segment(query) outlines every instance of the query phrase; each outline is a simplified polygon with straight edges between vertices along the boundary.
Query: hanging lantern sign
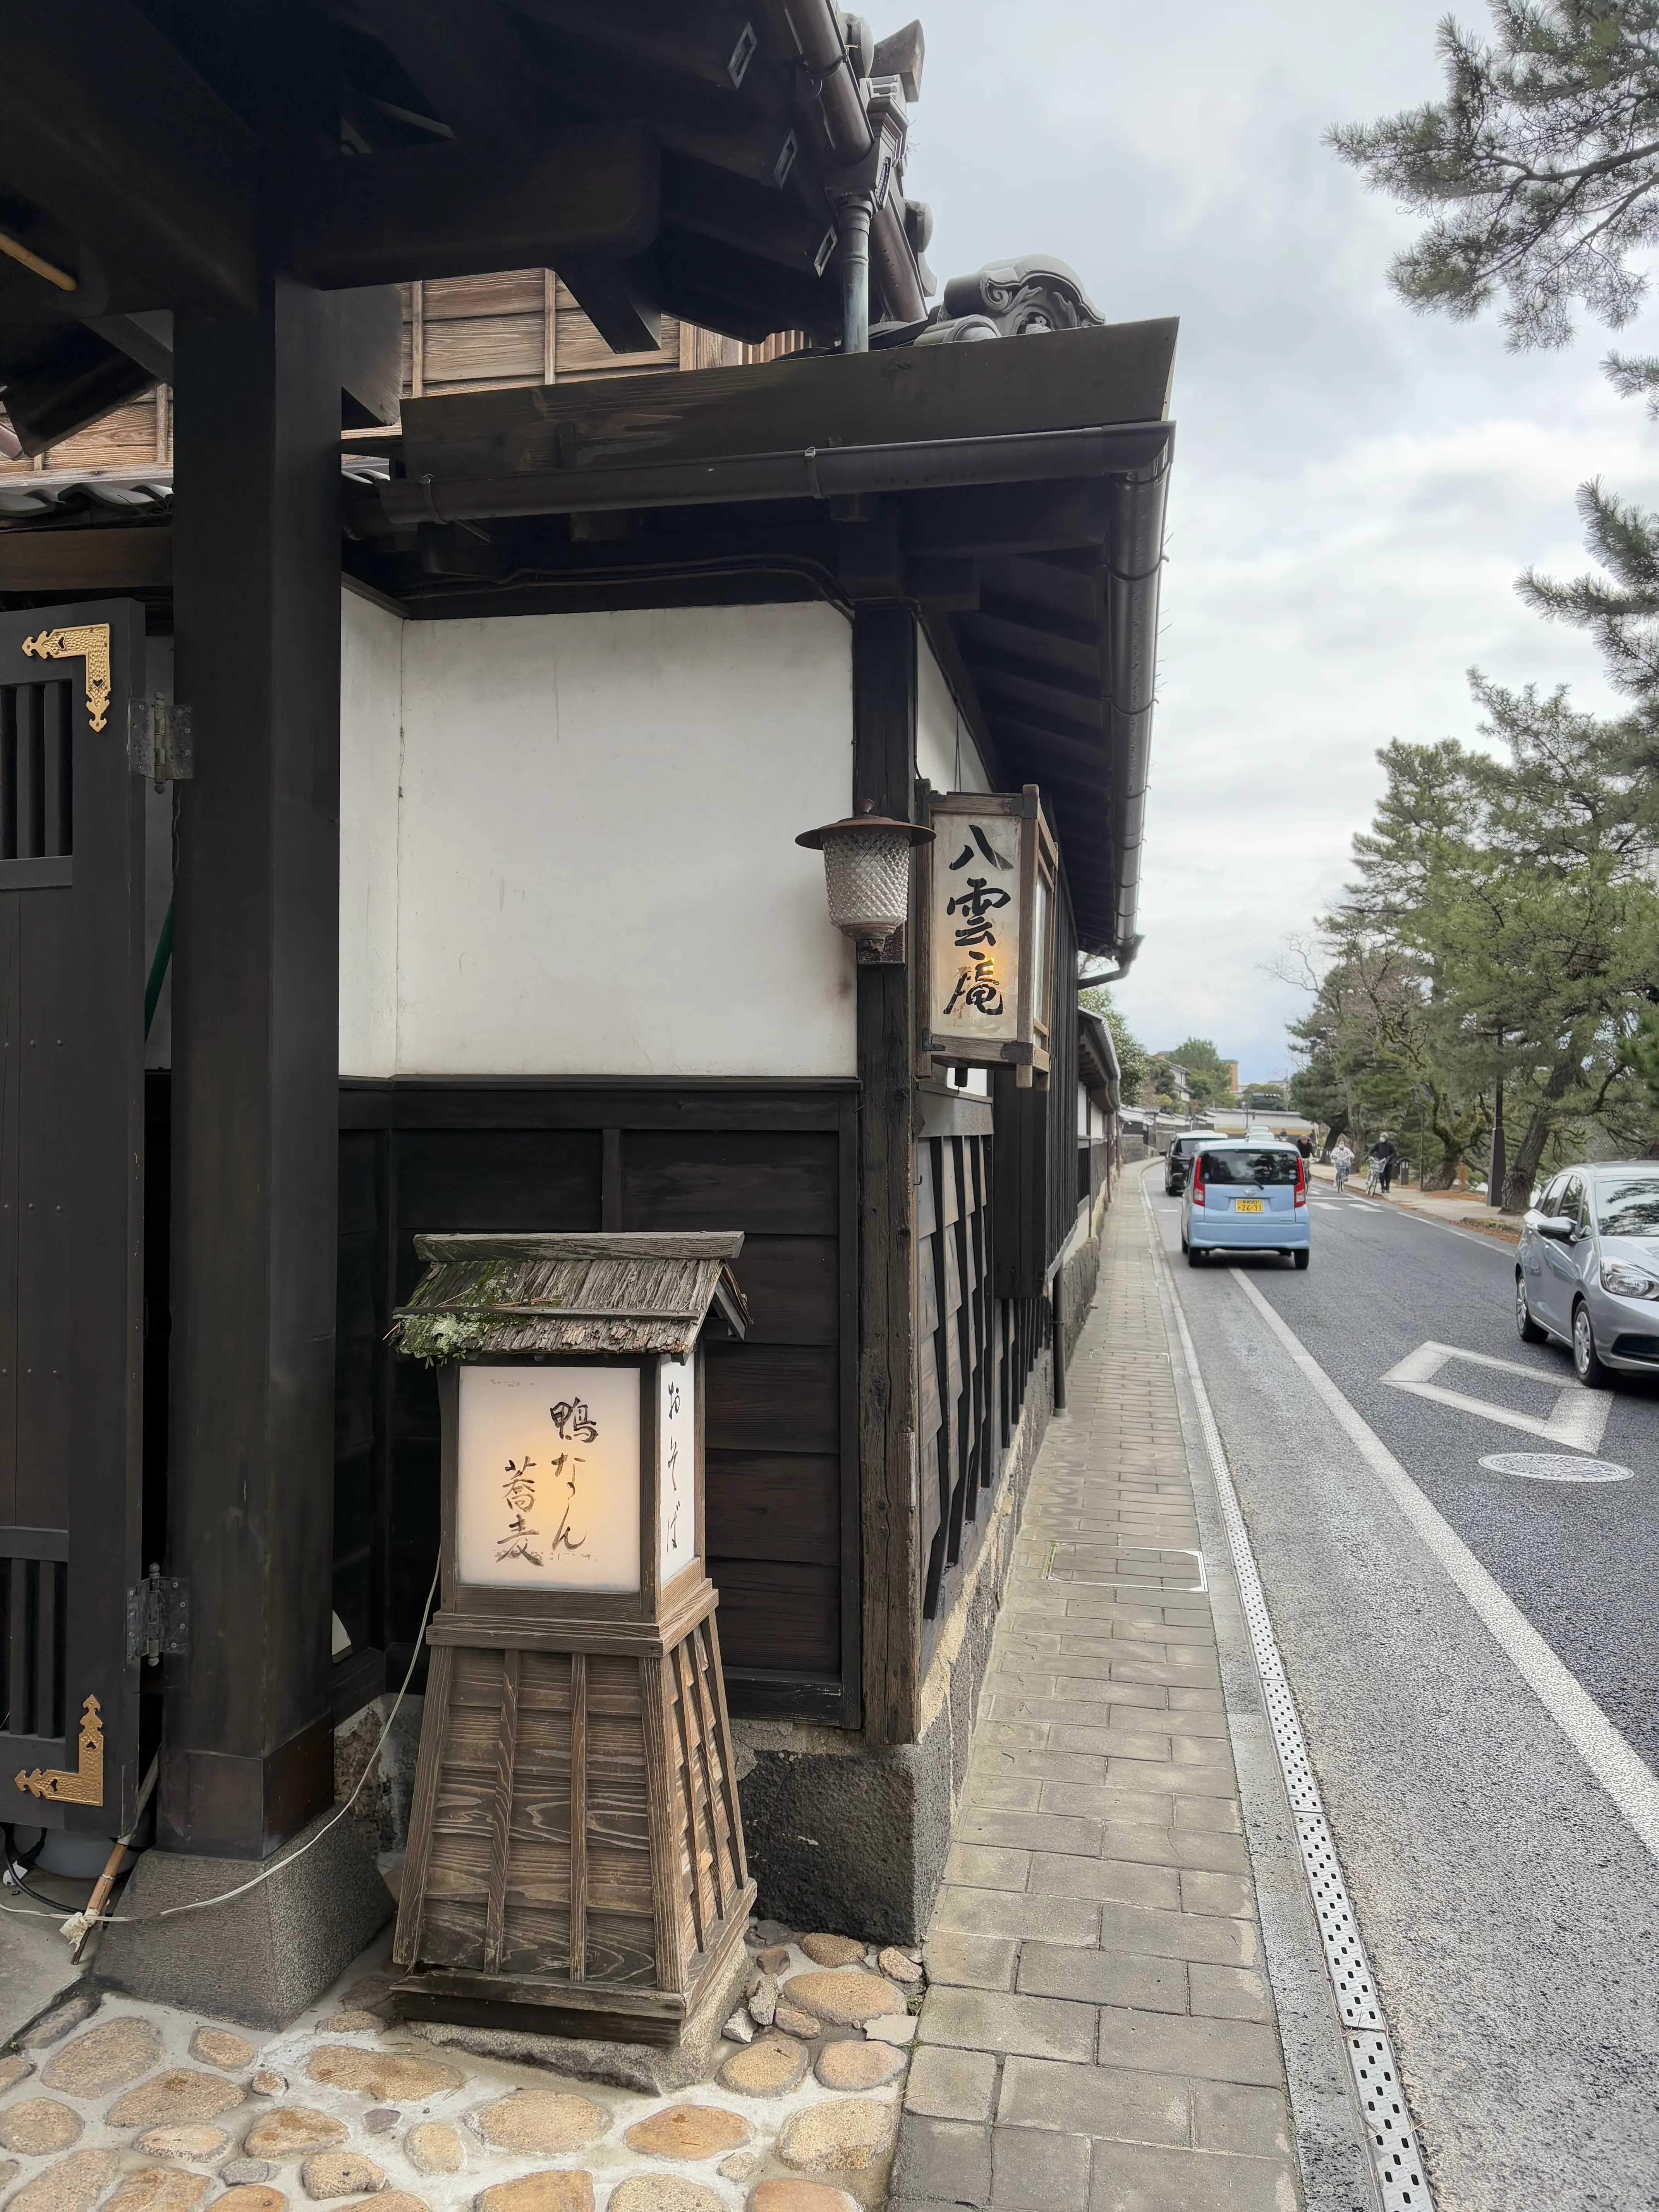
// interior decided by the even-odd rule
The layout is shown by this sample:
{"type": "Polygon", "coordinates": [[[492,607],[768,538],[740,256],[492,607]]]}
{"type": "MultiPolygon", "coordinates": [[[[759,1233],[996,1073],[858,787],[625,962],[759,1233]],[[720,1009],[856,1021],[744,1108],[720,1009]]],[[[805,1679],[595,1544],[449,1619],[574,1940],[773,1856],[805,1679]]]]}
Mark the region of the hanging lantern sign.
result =
{"type": "Polygon", "coordinates": [[[1054,986],[1054,939],[1057,848],[1041,806],[1037,787],[1028,785],[1018,793],[934,793],[928,801],[928,821],[936,840],[928,850],[922,975],[926,998],[921,1024],[920,1050],[957,1062],[1012,1066],[1023,1085],[1048,1071],[1054,986]]]}

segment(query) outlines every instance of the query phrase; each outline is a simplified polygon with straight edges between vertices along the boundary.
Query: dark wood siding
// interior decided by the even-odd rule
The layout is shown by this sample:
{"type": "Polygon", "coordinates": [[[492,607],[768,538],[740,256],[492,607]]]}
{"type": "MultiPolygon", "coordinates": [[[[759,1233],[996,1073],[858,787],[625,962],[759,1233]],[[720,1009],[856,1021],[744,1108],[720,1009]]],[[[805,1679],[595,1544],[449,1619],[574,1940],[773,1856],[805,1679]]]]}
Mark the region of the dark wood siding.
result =
{"type": "Polygon", "coordinates": [[[430,1580],[437,1545],[439,1434],[435,1382],[428,1371],[392,1356],[380,1340],[418,1274],[412,1240],[421,1231],[742,1229],[746,1243],[737,1269],[754,1319],[745,1343],[709,1347],[706,1419],[708,1566],[720,1593],[720,1635],[733,1708],[840,1719],[852,1711],[843,1692],[857,1680],[857,1479],[848,1410],[853,1378],[851,1201],[854,1094],[849,1086],[349,1085],[343,1086],[335,1605],[357,1645],[386,1651],[387,1680],[402,1679],[430,1580]]]}

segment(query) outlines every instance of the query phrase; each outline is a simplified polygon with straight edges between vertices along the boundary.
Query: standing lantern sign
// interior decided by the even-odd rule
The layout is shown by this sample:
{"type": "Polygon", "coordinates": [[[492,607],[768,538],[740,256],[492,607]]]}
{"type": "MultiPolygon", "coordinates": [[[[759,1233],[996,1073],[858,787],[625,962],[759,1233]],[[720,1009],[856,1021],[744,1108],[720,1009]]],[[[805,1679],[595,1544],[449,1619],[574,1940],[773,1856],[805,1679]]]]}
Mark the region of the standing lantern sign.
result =
{"type": "Polygon", "coordinates": [[[747,1874],[715,1625],[717,1595],[704,1570],[702,1342],[706,1334],[743,1335],[748,1314],[732,1271],[740,1234],[426,1237],[416,1240],[428,1271],[399,1318],[400,1351],[438,1366],[442,1437],[441,1585],[393,1959],[406,1972],[393,1994],[404,2014],[669,2045],[735,1958],[757,1893],[747,1874]]]}
{"type": "Polygon", "coordinates": [[[1050,1056],[1057,849],[1035,785],[1017,793],[932,794],[927,813],[935,840],[928,850],[921,973],[924,1000],[918,1050],[957,1062],[1012,1066],[1021,1085],[1047,1076],[1050,1056]]]}

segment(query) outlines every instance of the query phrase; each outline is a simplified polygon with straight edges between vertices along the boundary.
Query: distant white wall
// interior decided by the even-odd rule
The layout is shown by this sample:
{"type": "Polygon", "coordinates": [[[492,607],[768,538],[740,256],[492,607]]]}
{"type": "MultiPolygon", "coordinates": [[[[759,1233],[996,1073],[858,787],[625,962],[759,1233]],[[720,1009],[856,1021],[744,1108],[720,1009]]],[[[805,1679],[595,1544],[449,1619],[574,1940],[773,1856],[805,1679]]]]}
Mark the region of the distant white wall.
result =
{"type": "Polygon", "coordinates": [[[404,635],[408,626],[398,616],[349,592],[343,592],[341,648],[342,714],[340,845],[340,1065],[343,1073],[386,1078],[397,1073],[398,897],[404,635]]]}
{"type": "Polygon", "coordinates": [[[988,792],[990,788],[969,723],[957,708],[951,688],[924,635],[918,630],[916,774],[938,791],[988,792]]]}
{"type": "Polygon", "coordinates": [[[847,1076],[856,1072],[853,952],[828,923],[821,858],[794,845],[796,832],[849,811],[852,750],[850,628],[824,605],[660,611],[404,623],[348,599],[343,696],[341,1068],[348,1075],[847,1076]]]}

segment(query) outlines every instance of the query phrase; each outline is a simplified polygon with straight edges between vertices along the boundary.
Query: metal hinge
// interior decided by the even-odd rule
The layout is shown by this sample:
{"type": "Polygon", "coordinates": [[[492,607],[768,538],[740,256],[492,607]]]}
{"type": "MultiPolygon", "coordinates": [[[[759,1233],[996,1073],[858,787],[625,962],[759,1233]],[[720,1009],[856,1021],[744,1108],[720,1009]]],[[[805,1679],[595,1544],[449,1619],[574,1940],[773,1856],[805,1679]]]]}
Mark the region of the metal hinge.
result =
{"type": "Polygon", "coordinates": [[[154,1563],[147,1577],[126,1595],[127,1659],[141,1659],[155,1665],[162,1656],[184,1656],[189,1648],[190,1600],[185,1578],[164,1577],[154,1563]]]}
{"type": "Polygon", "coordinates": [[[133,774],[153,778],[158,793],[169,782],[193,777],[193,719],[191,707],[168,701],[158,695],[151,699],[136,698],[129,702],[129,763],[133,774]]]}

